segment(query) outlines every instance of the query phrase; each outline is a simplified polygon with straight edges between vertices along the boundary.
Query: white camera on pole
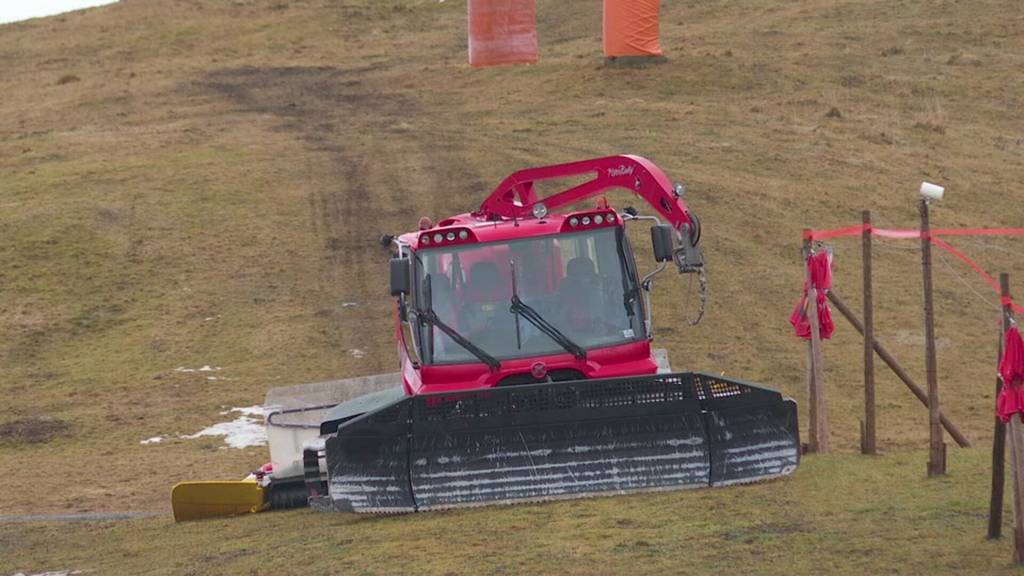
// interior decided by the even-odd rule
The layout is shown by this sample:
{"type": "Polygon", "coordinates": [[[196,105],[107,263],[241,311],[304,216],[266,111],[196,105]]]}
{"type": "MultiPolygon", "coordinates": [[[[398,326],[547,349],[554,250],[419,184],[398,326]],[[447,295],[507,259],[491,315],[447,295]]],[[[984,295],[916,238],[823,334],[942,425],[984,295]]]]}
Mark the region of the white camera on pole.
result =
{"type": "Polygon", "coordinates": [[[944,194],[944,187],[927,182],[922,182],[920,188],[920,194],[927,202],[938,201],[942,199],[944,194]]]}

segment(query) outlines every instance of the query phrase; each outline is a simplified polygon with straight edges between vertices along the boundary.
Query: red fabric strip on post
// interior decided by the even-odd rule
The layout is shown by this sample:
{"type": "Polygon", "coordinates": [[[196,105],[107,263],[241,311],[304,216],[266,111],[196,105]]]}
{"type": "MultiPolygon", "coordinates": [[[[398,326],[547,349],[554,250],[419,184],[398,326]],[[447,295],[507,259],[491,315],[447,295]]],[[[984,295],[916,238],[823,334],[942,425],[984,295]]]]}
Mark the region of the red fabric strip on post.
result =
{"type": "Polygon", "coordinates": [[[1001,360],[999,370],[1003,383],[997,402],[997,412],[1000,419],[1004,422],[1008,422],[1016,414],[1022,414],[1024,420],[1024,368],[1024,342],[1017,327],[1013,325],[1007,332],[1005,337],[1004,354],[1001,360]]]}
{"type": "MultiPolygon", "coordinates": [[[[815,306],[819,321],[819,334],[822,340],[829,339],[835,331],[835,325],[826,298],[826,291],[832,288],[831,255],[827,252],[822,251],[811,256],[807,261],[811,283],[817,291],[816,306],[815,306]]],[[[791,315],[790,322],[794,329],[797,336],[805,340],[811,339],[811,328],[808,313],[808,286],[805,281],[802,295],[791,315]]]]}

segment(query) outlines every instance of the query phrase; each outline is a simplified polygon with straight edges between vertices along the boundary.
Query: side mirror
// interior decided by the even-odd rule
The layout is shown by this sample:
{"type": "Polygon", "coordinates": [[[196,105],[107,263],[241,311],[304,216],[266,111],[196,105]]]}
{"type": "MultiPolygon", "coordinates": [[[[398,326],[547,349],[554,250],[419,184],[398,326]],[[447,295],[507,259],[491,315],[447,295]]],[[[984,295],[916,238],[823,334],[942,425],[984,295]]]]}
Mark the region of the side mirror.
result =
{"type": "Polygon", "coordinates": [[[390,258],[390,292],[392,296],[398,296],[410,293],[411,283],[411,273],[410,262],[408,258],[390,258]]]}
{"type": "Polygon", "coordinates": [[[675,231],[671,225],[665,224],[659,224],[651,227],[651,233],[654,255],[656,262],[667,262],[673,260],[674,247],[674,239],[675,231]]]}

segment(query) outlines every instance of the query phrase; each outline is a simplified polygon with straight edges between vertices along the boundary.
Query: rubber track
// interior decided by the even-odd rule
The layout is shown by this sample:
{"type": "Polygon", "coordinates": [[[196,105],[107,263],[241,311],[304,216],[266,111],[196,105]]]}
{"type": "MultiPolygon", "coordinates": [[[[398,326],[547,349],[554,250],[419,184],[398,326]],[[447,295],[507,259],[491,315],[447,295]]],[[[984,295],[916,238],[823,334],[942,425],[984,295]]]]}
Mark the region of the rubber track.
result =
{"type": "Polygon", "coordinates": [[[584,499],[636,495],[640,494],[700,490],[708,488],[726,488],[739,485],[748,485],[764,483],[780,479],[793,474],[789,473],[766,476],[745,480],[738,480],[731,483],[727,486],[672,486],[644,489],[616,491],[605,491],[553,496],[529,499],[501,500],[482,502],[470,502],[445,506],[420,507],[416,509],[395,509],[355,510],[357,514],[368,516],[397,516],[421,512],[485,508],[492,506],[501,506],[505,507],[584,499]]]}

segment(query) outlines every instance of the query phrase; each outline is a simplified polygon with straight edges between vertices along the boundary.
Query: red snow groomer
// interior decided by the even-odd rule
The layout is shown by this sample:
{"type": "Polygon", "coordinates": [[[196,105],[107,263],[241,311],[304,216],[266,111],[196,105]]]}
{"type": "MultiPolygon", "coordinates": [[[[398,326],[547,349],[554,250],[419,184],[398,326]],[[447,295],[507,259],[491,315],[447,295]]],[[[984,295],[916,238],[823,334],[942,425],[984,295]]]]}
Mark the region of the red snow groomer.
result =
{"type": "Polygon", "coordinates": [[[384,239],[394,250],[390,265],[390,293],[395,299],[400,373],[271,390],[267,422],[274,468],[268,490],[271,507],[285,507],[297,490],[320,509],[385,513],[749,482],[790,474],[800,459],[796,405],[773,390],[707,373],[671,372],[652,350],[650,290],[653,278],[672,261],[682,273],[703,274],[699,224],[665,174],[645,158],[623,155],[519,171],[507,177],[476,211],[432,222],[423,219],[419,230],[384,239]],[[593,208],[568,209],[611,188],[627,189],[652,206],[658,217],[616,211],[600,199],[593,208]],[[649,220],[657,269],[641,277],[624,227],[640,220],[649,220]],[[546,197],[538,197],[537,182],[591,174],[588,181],[546,197]]]}

